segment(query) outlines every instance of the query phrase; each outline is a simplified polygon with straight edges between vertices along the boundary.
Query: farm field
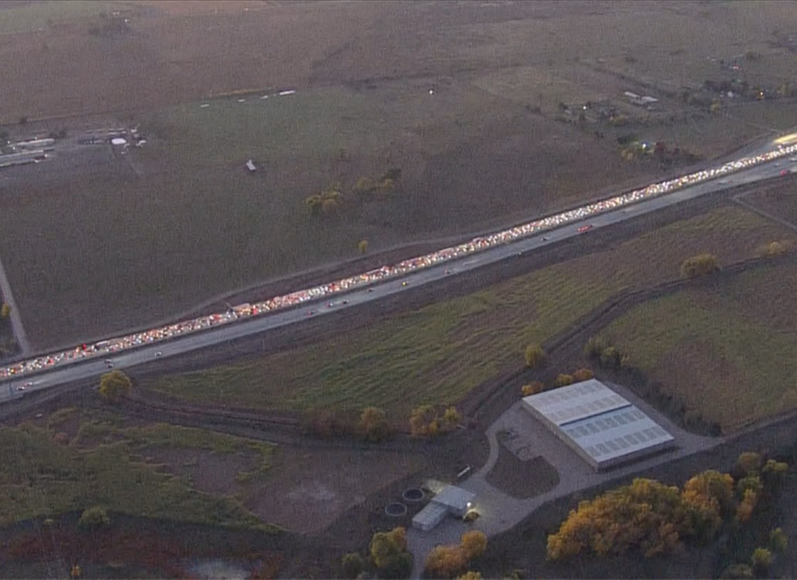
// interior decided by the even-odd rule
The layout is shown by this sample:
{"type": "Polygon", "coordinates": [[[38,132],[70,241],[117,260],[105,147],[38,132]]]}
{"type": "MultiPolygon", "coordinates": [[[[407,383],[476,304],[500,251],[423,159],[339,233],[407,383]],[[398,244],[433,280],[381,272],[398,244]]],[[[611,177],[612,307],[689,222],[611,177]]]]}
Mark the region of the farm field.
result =
{"type": "Polygon", "coordinates": [[[775,27],[784,31],[797,16],[777,3],[764,3],[746,28],[736,26],[752,10],[745,5],[681,4],[676,8],[652,2],[634,10],[608,3],[418,3],[154,2],[39,4],[21,2],[7,7],[0,35],[0,57],[16,63],[0,88],[0,121],[12,137],[38,131],[84,130],[89,112],[103,124],[139,125],[148,145],[131,152],[128,169],[77,166],[39,180],[31,167],[0,181],[1,251],[31,343],[43,350],[103,337],[172,317],[224,292],[356,256],[359,240],[367,239],[372,253],[410,242],[495,227],[664,176],[656,162],[622,162],[615,139],[631,134],[715,157],[765,132],[797,125],[797,107],[784,101],[731,108],[729,117],[700,113],[681,120],[682,103],[669,94],[681,85],[699,86],[707,76],[723,74],[716,61],[747,47],[759,56],[744,64],[746,75],[776,85],[788,79],[785,49],[769,42],[775,27]],[[618,101],[628,88],[659,93],[665,111],[652,113],[617,102],[632,120],[624,127],[584,126],[556,121],[560,103],[618,101]],[[377,178],[390,168],[401,168],[400,188],[367,203],[347,195],[360,176],[377,178]],[[336,181],[341,185],[345,199],[336,216],[312,219],[304,201],[336,181]],[[247,175],[243,163],[251,157],[259,170],[247,175]],[[595,32],[607,29],[623,30],[619,38],[595,32]],[[282,89],[297,89],[295,95],[273,98],[282,89]],[[712,22],[712,35],[704,34],[703,20],[712,22]]]}
{"type": "Polygon", "coordinates": [[[663,227],[611,248],[570,260],[509,280],[489,289],[374,322],[365,327],[323,341],[206,370],[143,380],[141,387],[189,401],[254,408],[303,411],[314,408],[360,408],[370,405],[384,407],[395,424],[404,428],[411,408],[424,403],[454,404],[478,385],[522,364],[522,354],[528,342],[543,342],[623,289],[644,287],[679,277],[679,266],[684,259],[700,252],[715,252],[726,265],[755,255],[756,248],[771,240],[793,238],[787,230],[737,206],[723,206],[713,211],[663,227]]]}
{"type": "Polygon", "coordinates": [[[797,283],[797,264],[789,256],[761,266],[716,284],[700,285],[635,307],[608,326],[604,333],[641,368],[662,385],[663,390],[680,398],[688,409],[696,410],[709,420],[718,422],[726,433],[764,418],[793,410],[797,405],[797,387],[793,379],[797,371],[797,321],[793,306],[793,284],[797,283]]]}
{"type": "Polygon", "coordinates": [[[97,412],[85,412],[66,407],[42,420],[0,429],[3,450],[0,523],[4,526],[32,518],[53,517],[99,505],[113,513],[229,527],[267,530],[276,528],[260,520],[229,492],[230,488],[239,488],[238,493],[245,491],[247,483],[262,480],[269,470],[273,446],[259,442],[211,432],[163,424],[130,424],[117,417],[97,412]],[[164,463],[174,463],[179,473],[162,469],[164,463]]]}
{"type": "Polygon", "coordinates": [[[789,191],[785,190],[781,191],[767,191],[745,196],[745,200],[753,206],[778,217],[792,224],[797,225],[797,186],[789,191]]]}

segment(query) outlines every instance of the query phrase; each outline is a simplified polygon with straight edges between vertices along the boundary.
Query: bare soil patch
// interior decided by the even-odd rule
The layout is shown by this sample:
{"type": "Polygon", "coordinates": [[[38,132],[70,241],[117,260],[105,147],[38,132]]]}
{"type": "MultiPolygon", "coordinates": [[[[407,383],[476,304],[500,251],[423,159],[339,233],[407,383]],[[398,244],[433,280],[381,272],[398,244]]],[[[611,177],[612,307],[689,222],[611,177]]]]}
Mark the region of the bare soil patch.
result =
{"type": "Polygon", "coordinates": [[[322,531],[346,511],[353,507],[364,504],[368,496],[398,479],[417,472],[427,465],[425,459],[418,455],[394,455],[375,452],[319,451],[280,448],[276,451],[273,465],[265,483],[255,492],[250,493],[250,499],[246,503],[251,510],[265,520],[275,523],[291,531],[304,534],[316,534],[322,531]]]}
{"type": "Polygon", "coordinates": [[[500,490],[515,498],[526,499],[542,494],[553,489],[559,483],[559,476],[555,469],[542,457],[534,457],[524,461],[502,446],[499,452],[498,460],[487,476],[486,481],[500,490]]]}

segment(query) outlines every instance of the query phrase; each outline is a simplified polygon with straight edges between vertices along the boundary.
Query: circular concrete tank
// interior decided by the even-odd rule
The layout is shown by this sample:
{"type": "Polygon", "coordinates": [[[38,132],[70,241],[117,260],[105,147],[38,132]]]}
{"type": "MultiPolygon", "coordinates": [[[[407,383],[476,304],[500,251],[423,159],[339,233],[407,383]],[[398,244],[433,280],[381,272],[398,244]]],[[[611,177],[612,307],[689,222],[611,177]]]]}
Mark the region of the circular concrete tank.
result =
{"type": "Polygon", "coordinates": [[[385,508],[385,512],[388,516],[395,517],[400,517],[406,515],[407,511],[407,507],[403,504],[398,502],[388,504],[385,508]]]}

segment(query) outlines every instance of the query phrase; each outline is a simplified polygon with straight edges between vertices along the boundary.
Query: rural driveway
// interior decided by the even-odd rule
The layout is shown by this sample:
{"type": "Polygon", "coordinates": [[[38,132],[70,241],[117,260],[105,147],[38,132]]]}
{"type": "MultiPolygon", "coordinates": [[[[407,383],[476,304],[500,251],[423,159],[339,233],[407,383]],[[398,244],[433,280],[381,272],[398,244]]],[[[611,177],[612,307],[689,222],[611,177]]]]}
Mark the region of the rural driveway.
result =
{"type": "Polygon", "coordinates": [[[677,449],[603,473],[595,473],[592,468],[523,408],[520,400],[500,416],[486,431],[490,446],[490,454],[484,466],[469,479],[459,484],[462,488],[477,494],[474,505],[481,515],[473,524],[465,524],[460,519],[448,518],[430,532],[408,529],[408,548],[414,555],[413,578],[420,578],[426,557],[433,547],[439,544],[458,544],[462,533],[472,529],[480,530],[490,537],[516,526],[544,504],[556,499],[643,471],[649,468],[709,449],[723,443],[724,439],[698,436],[684,431],[624,387],[610,383],[612,388],[651,417],[675,437],[677,449]],[[523,458],[542,457],[557,470],[560,480],[554,489],[529,499],[517,499],[503,492],[486,481],[486,477],[497,461],[500,449],[499,434],[507,434],[514,440],[525,442],[523,458]]]}

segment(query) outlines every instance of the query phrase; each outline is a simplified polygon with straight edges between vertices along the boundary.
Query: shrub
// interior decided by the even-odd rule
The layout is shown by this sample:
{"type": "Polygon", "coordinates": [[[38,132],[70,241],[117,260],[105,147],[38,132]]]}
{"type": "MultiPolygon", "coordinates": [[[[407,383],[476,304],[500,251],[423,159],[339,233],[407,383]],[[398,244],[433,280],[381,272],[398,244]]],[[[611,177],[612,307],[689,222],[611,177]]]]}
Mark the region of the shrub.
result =
{"type": "Polygon", "coordinates": [[[428,577],[435,578],[452,578],[463,572],[467,564],[467,560],[461,546],[454,546],[438,545],[430,552],[425,563],[425,572],[428,577]]]}
{"type": "Polygon", "coordinates": [[[480,572],[471,570],[459,576],[458,575],[458,580],[482,580],[482,576],[480,572]]]}
{"type": "Polygon", "coordinates": [[[758,248],[756,253],[758,257],[773,257],[783,255],[788,251],[788,246],[785,242],[774,241],[758,248]]]}
{"type": "Polygon", "coordinates": [[[547,359],[547,354],[538,343],[532,343],[526,348],[525,357],[526,366],[532,369],[536,369],[542,367],[547,359]]]}
{"type": "Polygon", "coordinates": [[[455,407],[451,406],[446,409],[442,417],[439,421],[443,429],[447,431],[453,430],[461,421],[461,417],[459,413],[455,407]]]}
{"type": "Polygon", "coordinates": [[[132,382],[126,374],[119,370],[115,370],[102,375],[99,388],[99,393],[106,401],[114,403],[119,401],[123,397],[129,396],[132,386],[132,382]]]}
{"type": "Polygon", "coordinates": [[[478,558],[486,551],[487,545],[487,537],[482,531],[473,530],[464,533],[461,538],[460,545],[467,560],[469,561],[478,558]]]}
{"type": "Polygon", "coordinates": [[[720,576],[721,579],[730,580],[746,580],[755,578],[752,568],[746,564],[732,564],[725,569],[720,576]]]}
{"type": "Polygon", "coordinates": [[[583,368],[575,371],[572,375],[575,382],[581,382],[589,380],[594,378],[594,373],[589,369],[583,368]]]}
{"type": "Polygon", "coordinates": [[[357,578],[363,570],[364,566],[364,562],[362,557],[359,553],[353,552],[355,553],[349,553],[344,555],[341,562],[342,568],[346,578],[353,579],[357,578]]]}
{"type": "Polygon", "coordinates": [[[561,387],[569,385],[574,383],[574,377],[569,374],[559,374],[554,382],[554,387],[561,387]]]}
{"type": "Polygon", "coordinates": [[[365,254],[367,251],[369,246],[369,242],[366,240],[361,240],[358,244],[358,249],[361,254],[365,254]]]}
{"type": "Polygon", "coordinates": [[[759,453],[753,452],[742,452],[737,459],[737,468],[740,473],[740,478],[757,473],[761,468],[763,464],[763,459],[759,453]]]}
{"type": "Polygon", "coordinates": [[[769,546],[775,553],[782,554],[786,553],[788,546],[788,538],[781,528],[775,528],[770,532],[769,539],[769,546]]]}
{"type": "Polygon", "coordinates": [[[97,528],[110,524],[110,519],[106,511],[103,507],[95,506],[84,510],[79,520],[79,526],[82,528],[86,528],[90,529],[97,528]]]}
{"type": "Polygon", "coordinates": [[[760,577],[764,577],[768,576],[769,571],[772,561],[772,554],[767,548],[756,548],[753,553],[751,560],[752,567],[755,574],[760,577]]]}
{"type": "Polygon", "coordinates": [[[8,303],[3,303],[1,308],[0,306],[0,317],[4,318],[4,319],[9,317],[11,312],[11,307],[8,303]]]}
{"type": "Polygon", "coordinates": [[[622,363],[622,355],[615,347],[609,346],[602,351],[600,355],[600,366],[607,369],[619,369],[622,363]]]}
{"type": "Polygon", "coordinates": [[[360,419],[360,427],[366,440],[376,442],[383,440],[389,435],[389,426],[386,418],[386,414],[384,410],[376,407],[367,407],[362,412],[360,419]]]}
{"type": "Polygon", "coordinates": [[[544,384],[540,381],[534,381],[528,384],[523,385],[521,390],[524,397],[534,395],[543,392],[545,389],[544,384]]]}
{"type": "Polygon", "coordinates": [[[600,357],[601,353],[608,347],[610,346],[605,338],[601,337],[591,337],[585,346],[584,351],[585,356],[592,359],[600,357]]]}
{"type": "Polygon", "coordinates": [[[434,408],[430,405],[423,405],[413,409],[410,418],[411,434],[414,436],[425,436],[430,434],[430,428],[435,418],[435,413],[434,408]]]}
{"type": "Polygon", "coordinates": [[[689,279],[714,273],[720,269],[718,259],[716,255],[706,253],[691,257],[685,260],[681,265],[680,271],[683,277],[689,279]]]}

